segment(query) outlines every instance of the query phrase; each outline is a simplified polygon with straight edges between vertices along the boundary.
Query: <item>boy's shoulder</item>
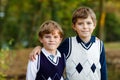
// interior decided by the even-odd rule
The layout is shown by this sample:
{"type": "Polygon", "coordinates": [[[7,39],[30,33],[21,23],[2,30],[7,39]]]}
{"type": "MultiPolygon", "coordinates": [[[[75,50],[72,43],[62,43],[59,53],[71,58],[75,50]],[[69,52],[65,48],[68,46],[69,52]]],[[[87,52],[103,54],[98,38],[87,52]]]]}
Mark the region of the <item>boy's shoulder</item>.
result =
{"type": "Polygon", "coordinates": [[[103,42],[100,38],[96,37],[95,36],[96,41],[98,41],[103,42]]]}
{"type": "Polygon", "coordinates": [[[101,40],[97,37],[94,38],[98,41],[99,41],[101,40]]]}
{"type": "Polygon", "coordinates": [[[101,40],[97,37],[96,36],[96,40],[100,45],[100,50],[102,53],[102,48],[104,45],[103,41],[101,40]]]}
{"type": "Polygon", "coordinates": [[[96,41],[98,41],[103,44],[103,41],[97,37],[96,36],[96,41]]]}

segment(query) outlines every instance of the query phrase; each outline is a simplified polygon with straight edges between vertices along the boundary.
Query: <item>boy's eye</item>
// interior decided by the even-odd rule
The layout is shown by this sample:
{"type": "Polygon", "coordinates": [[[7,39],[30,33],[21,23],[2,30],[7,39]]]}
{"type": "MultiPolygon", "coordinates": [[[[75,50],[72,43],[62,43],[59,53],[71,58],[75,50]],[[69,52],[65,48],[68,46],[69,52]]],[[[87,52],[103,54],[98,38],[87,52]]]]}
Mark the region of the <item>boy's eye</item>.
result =
{"type": "Polygon", "coordinates": [[[82,23],[78,23],[78,25],[82,25],[84,23],[80,22],[82,23]]]}
{"type": "Polygon", "coordinates": [[[58,36],[54,36],[54,38],[58,38],[58,36]]]}
{"type": "Polygon", "coordinates": [[[87,24],[93,24],[91,22],[87,22],[87,24]]]}
{"type": "MultiPolygon", "coordinates": [[[[51,38],[51,36],[45,36],[45,38],[51,38]]],[[[53,36],[53,38],[58,38],[60,36],[53,36]]]]}
{"type": "Polygon", "coordinates": [[[45,36],[45,38],[50,38],[50,36],[45,36]]]}

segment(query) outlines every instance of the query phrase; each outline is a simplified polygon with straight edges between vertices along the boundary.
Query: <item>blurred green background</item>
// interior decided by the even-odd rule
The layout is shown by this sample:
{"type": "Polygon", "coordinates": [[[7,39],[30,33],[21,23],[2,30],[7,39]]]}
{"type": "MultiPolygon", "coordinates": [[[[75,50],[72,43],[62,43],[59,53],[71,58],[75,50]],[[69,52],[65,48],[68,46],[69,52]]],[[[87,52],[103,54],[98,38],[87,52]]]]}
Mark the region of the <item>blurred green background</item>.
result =
{"type": "Polygon", "coordinates": [[[95,11],[97,18],[97,26],[93,34],[94,35],[98,37],[102,40],[103,40],[105,44],[107,61],[108,67],[108,80],[120,80],[120,52],[120,5],[120,1],[114,0],[63,0],[0,0],[0,80],[25,80],[26,69],[28,60],[29,54],[35,46],[40,44],[38,40],[37,33],[37,31],[40,25],[46,20],[47,20],[51,19],[56,21],[60,24],[61,24],[63,29],[65,33],[65,38],[70,36],[74,36],[75,34],[72,29],[71,25],[71,20],[73,11],[77,8],[81,6],[87,6],[91,8],[95,11]],[[12,71],[11,69],[12,66],[12,71]]]}

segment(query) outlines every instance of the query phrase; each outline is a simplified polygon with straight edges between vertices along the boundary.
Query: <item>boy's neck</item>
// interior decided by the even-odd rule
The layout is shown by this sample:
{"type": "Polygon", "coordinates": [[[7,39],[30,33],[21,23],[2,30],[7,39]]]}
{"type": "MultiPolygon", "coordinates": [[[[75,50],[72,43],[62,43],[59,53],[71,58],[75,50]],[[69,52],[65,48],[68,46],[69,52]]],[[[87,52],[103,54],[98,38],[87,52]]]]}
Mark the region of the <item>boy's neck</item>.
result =
{"type": "Polygon", "coordinates": [[[92,36],[88,37],[85,37],[87,38],[81,37],[80,38],[84,43],[88,43],[90,41],[91,37],[92,36]]]}
{"type": "Polygon", "coordinates": [[[45,49],[48,53],[52,55],[56,55],[57,50],[49,50],[45,48],[45,49]]]}

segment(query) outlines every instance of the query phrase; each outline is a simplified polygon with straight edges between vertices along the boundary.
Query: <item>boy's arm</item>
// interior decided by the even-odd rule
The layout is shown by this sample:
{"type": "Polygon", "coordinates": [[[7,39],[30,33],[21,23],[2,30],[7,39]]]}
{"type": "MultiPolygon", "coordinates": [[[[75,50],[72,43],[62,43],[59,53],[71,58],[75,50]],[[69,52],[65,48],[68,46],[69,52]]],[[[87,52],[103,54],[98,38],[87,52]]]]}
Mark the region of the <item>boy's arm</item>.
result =
{"type": "Polygon", "coordinates": [[[107,66],[106,59],[104,46],[103,41],[101,45],[103,46],[101,47],[102,49],[100,57],[101,69],[101,80],[107,80],[107,66]]]}
{"type": "Polygon", "coordinates": [[[61,44],[58,48],[58,49],[60,52],[65,54],[65,56],[67,56],[69,51],[69,38],[66,38],[61,44]]]}
{"type": "Polygon", "coordinates": [[[39,54],[40,54],[41,50],[41,46],[36,46],[31,52],[29,55],[29,59],[33,61],[37,58],[34,57],[39,54]]]}
{"type": "MultiPolygon", "coordinates": [[[[68,38],[64,40],[58,48],[58,50],[62,53],[63,53],[67,56],[68,55],[69,47],[69,38],[68,38]]],[[[41,46],[36,46],[32,51],[29,56],[29,59],[33,61],[37,58],[34,57],[38,54],[40,54],[41,50],[41,46]]]]}

